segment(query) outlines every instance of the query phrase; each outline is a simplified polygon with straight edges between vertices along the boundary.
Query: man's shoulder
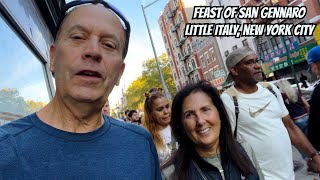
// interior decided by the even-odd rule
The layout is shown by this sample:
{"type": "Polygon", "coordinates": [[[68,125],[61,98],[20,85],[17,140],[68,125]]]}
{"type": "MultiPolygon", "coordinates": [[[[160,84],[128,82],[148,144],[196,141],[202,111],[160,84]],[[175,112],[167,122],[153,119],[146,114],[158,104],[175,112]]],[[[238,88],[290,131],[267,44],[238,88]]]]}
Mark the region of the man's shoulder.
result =
{"type": "Polygon", "coordinates": [[[123,131],[121,132],[128,134],[126,135],[132,134],[136,134],[134,135],[140,136],[152,141],[152,139],[151,135],[147,130],[140,126],[132,123],[129,123],[121,121],[115,119],[110,117],[110,122],[112,127],[118,128],[117,131],[123,131]]]}
{"type": "Polygon", "coordinates": [[[17,120],[15,120],[11,122],[1,126],[0,129],[13,137],[15,137],[24,132],[33,127],[32,119],[35,114],[32,114],[17,120]]]}

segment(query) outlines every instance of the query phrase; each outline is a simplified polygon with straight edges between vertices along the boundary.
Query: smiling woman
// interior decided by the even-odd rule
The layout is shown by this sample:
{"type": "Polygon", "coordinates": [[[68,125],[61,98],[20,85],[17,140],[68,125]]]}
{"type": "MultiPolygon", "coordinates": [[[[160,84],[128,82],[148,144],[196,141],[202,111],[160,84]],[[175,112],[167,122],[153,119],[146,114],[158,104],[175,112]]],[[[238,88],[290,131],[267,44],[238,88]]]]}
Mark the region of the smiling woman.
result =
{"type": "Polygon", "coordinates": [[[189,85],[180,90],[175,97],[172,104],[172,115],[170,124],[174,135],[179,144],[179,148],[173,156],[163,166],[162,175],[164,179],[173,179],[180,180],[191,179],[193,180],[198,179],[223,179],[227,180],[242,179],[263,179],[259,170],[259,166],[255,159],[254,153],[248,143],[244,142],[237,142],[232,135],[231,127],[229,119],[223,104],[216,89],[208,81],[203,81],[196,84],[189,85]]]}

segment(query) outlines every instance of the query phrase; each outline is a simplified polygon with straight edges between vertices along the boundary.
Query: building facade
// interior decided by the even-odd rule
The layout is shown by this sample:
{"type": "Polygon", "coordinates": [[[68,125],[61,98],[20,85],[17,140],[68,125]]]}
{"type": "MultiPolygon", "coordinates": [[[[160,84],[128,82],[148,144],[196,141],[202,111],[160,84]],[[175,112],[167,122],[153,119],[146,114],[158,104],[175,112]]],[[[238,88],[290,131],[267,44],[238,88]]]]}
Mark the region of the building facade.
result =
{"type": "MultiPolygon", "coordinates": [[[[312,81],[316,78],[312,76],[307,71],[308,67],[306,59],[306,53],[313,47],[317,45],[316,41],[314,36],[263,36],[261,37],[255,37],[254,42],[255,40],[256,49],[260,57],[264,62],[262,67],[265,75],[269,80],[292,76],[297,75],[296,77],[299,78],[301,73],[303,73],[308,76],[309,81],[312,81]]],[[[320,2],[317,0],[274,0],[270,1],[266,0],[240,0],[241,6],[304,6],[307,8],[307,12],[306,16],[302,19],[255,19],[246,22],[251,23],[256,23],[273,24],[277,23],[284,24],[282,23],[296,24],[311,23],[318,24],[320,21],[320,2]]]]}
{"type": "Polygon", "coordinates": [[[49,68],[50,55],[49,50],[50,46],[53,41],[52,34],[55,30],[61,7],[65,4],[65,0],[2,0],[0,3],[0,33],[1,31],[0,41],[2,44],[0,48],[0,55],[2,60],[0,62],[0,125],[4,124],[34,112],[38,110],[48,103],[53,96],[55,91],[55,84],[49,68]]]}
{"type": "Polygon", "coordinates": [[[186,23],[209,23],[209,20],[196,20],[192,19],[193,9],[194,6],[206,5],[206,0],[200,0],[196,1],[192,0],[170,0],[166,5],[159,19],[159,23],[162,35],[167,52],[175,83],[177,90],[179,90],[187,84],[206,79],[218,86],[223,84],[219,82],[222,81],[221,75],[225,75],[225,72],[221,73],[224,69],[224,66],[219,55],[219,51],[217,48],[217,44],[214,38],[192,37],[184,37],[184,30],[186,23]]]}

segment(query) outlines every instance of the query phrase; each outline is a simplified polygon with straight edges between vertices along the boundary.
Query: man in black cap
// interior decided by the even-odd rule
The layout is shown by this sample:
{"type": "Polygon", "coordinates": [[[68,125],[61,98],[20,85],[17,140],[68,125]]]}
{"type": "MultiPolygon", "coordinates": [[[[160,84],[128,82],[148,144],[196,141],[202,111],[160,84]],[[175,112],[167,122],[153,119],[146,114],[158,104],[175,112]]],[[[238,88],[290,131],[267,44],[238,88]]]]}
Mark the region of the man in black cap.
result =
{"type": "Polygon", "coordinates": [[[50,48],[50,70],[55,75],[56,92],[49,104],[39,111],[35,113],[1,127],[0,132],[0,179],[140,179],[161,179],[158,157],[151,135],[141,127],[128,123],[121,122],[108,116],[103,116],[101,112],[102,107],[115,85],[118,85],[125,67],[124,61],[128,48],[130,29],[129,23],[119,10],[103,0],[83,0],[70,2],[63,7],[61,19],[55,37],[55,41],[50,48]]]}

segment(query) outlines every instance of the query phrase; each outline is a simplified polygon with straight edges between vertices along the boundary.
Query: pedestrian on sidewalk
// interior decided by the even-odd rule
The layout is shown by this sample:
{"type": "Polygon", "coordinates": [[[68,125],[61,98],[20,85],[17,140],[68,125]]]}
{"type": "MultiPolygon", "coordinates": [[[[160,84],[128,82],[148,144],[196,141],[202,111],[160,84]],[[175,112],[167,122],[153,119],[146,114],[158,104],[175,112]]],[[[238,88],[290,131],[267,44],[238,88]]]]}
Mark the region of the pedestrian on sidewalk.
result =
{"type": "MultiPolygon", "coordinates": [[[[317,150],[320,151],[320,109],[319,111],[320,104],[320,80],[319,80],[315,86],[315,88],[311,97],[310,104],[310,110],[308,132],[308,137],[310,141],[317,150]]],[[[312,72],[317,75],[318,79],[320,79],[320,50],[320,46],[316,46],[309,51],[307,57],[308,63],[311,67],[312,72]]],[[[313,157],[308,163],[309,166],[315,166],[315,162],[313,157]]],[[[320,172],[320,168],[318,168],[317,170],[318,174],[320,172]]]]}
{"type": "Polygon", "coordinates": [[[242,138],[250,144],[255,153],[265,179],[273,180],[277,179],[294,180],[293,162],[292,155],[291,142],[300,150],[304,152],[307,156],[313,159],[314,163],[310,168],[315,172],[320,166],[320,156],[315,155],[316,151],[302,132],[293,122],[285,106],[278,88],[272,84],[265,82],[257,83],[262,80],[260,61],[255,53],[249,47],[244,47],[233,51],[227,56],[226,63],[229,73],[228,78],[234,79],[234,85],[225,91],[221,96],[231,120],[234,134],[240,139],[242,138]]]}

